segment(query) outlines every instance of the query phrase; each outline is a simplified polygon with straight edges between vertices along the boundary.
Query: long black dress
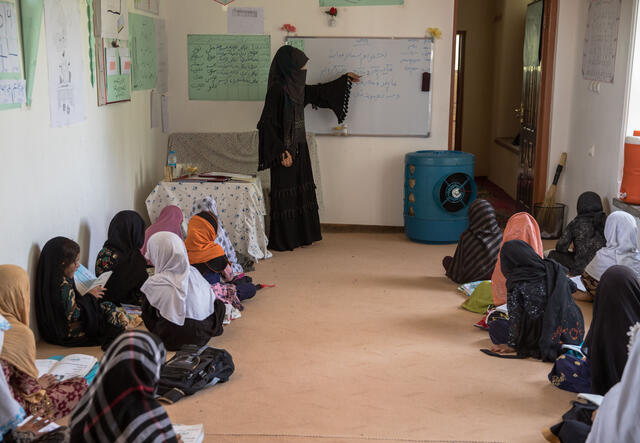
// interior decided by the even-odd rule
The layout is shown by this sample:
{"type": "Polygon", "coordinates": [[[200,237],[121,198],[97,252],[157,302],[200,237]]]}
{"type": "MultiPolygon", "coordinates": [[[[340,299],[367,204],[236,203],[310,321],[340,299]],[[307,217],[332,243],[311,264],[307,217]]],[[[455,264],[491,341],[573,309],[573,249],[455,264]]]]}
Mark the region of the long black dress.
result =
{"type": "Polygon", "coordinates": [[[304,106],[311,104],[315,108],[328,108],[333,110],[339,122],[343,121],[346,116],[351,85],[351,81],[346,74],[332,82],[310,86],[303,83],[303,103],[296,104],[290,93],[291,88],[287,86],[296,81],[286,74],[303,67],[307,60],[303,52],[286,45],[278,51],[273,62],[264,109],[258,126],[260,151],[259,170],[271,168],[271,220],[269,238],[269,249],[282,251],[313,243],[322,239],[314,181],[304,122],[304,106]],[[281,164],[282,154],[288,150],[293,159],[292,167],[286,167],[281,164]]]}

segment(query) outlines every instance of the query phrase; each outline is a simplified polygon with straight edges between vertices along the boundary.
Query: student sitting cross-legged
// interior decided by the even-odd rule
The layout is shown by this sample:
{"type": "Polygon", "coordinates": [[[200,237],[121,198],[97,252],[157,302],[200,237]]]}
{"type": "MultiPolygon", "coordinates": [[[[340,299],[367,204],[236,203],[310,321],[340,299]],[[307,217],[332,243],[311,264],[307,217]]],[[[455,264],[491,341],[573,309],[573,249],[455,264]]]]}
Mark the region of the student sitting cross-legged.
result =
{"type": "Polygon", "coordinates": [[[142,305],[142,317],[146,327],[161,338],[168,350],[176,350],[185,344],[205,345],[211,338],[222,334],[224,317],[226,311],[225,304],[217,298],[212,287],[194,267],[190,266],[184,243],[177,235],[169,232],[158,232],[149,239],[147,246],[147,257],[155,267],[155,274],[148,279],[142,287],[143,296],[142,305]]]}

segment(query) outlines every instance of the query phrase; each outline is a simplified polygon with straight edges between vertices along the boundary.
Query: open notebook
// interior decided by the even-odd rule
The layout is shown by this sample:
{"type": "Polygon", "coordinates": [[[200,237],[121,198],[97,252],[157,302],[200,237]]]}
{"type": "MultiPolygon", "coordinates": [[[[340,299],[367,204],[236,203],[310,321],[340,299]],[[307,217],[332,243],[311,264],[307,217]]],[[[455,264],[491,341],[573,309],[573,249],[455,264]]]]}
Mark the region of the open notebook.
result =
{"type": "Polygon", "coordinates": [[[183,443],[202,443],[204,440],[204,429],[202,424],[194,425],[180,425],[174,424],[173,426],[175,433],[180,435],[182,439],[183,443]]]}
{"type": "Polygon", "coordinates": [[[81,264],[74,275],[74,281],[77,289],[80,295],[84,295],[95,287],[99,286],[106,287],[106,284],[113,272],[109,271],[105,272],[98,277],[82,265],[81,264]]]}
{"type": "Polygon", "coordinates": [[[60,382],[74,377],[82,377],[89,378],[92,373],[94,376],[97,369],[98,362],[96,358],[92,356],[83,354],[72,354],[65,357],[58,356],[46,359],[37,359],[35,363],[39,373],[38,377],[48,374],[54,375],[60,382]]]}

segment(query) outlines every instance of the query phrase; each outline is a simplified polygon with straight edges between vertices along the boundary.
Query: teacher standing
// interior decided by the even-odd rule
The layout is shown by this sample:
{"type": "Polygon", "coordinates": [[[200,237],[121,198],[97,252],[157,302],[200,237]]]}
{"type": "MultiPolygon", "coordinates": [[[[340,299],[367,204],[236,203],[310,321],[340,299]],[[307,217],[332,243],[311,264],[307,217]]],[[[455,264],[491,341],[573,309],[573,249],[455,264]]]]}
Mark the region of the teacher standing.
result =
{"type": "Polygon", "coordinates": [[[312,86],[306,85],[306,66],[308,59],[304,52],[291,46],[282,46],[277,52],[272,62],[269,74],[268,87],[264,108],[258,125],[259,135],[259,161],[258,170],[271,169],[271,218],[268,249],[283,251],[311,244],[322,239],[314,181],[306,135],[304,116],[304,107],[309,103],[315,108],[329,108],[335,113],[339,124],[343,122],[347,115],[351,83],[359,81],[359,76],[350,72],[331,82],[312,86]]]}

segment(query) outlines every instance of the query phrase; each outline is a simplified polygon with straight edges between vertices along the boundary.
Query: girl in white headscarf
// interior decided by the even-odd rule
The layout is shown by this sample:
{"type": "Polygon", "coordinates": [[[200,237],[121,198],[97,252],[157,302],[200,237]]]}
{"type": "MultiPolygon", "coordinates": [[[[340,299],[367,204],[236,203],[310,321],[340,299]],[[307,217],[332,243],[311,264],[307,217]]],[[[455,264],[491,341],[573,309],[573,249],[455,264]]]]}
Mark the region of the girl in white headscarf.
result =
{"type": "Polygon", "coordinates": [[[605,226],[605,230],[606,246],[602,248],[598,251],[593,259],[586,267],[582,279],[587,291],[592,297],[595,296],[598,283],[606,270],[615,265],[623,265],[635,272],[636,276],[640,278],[640,252],[638,249],[638,229],[637,224],[633,216],[623,211],[617,211],[610,214],[607,219],[605,226]]]}
{"type": "Polygon", "coordinates": [[[158,232],[149,239],[147,246],[147,257],[155,267],[155,274],[146,281],[141,289],[144,296],[142,302],[142,317],[147,328],[162,339],[167,349],[176,350],[186,344],[205,345],[212,337],[221,335],[226,308],[223,302],[217,299],[211,286],[194,267],[190,266],[185,245],[181,238],[170,232],[158,232]]]}

